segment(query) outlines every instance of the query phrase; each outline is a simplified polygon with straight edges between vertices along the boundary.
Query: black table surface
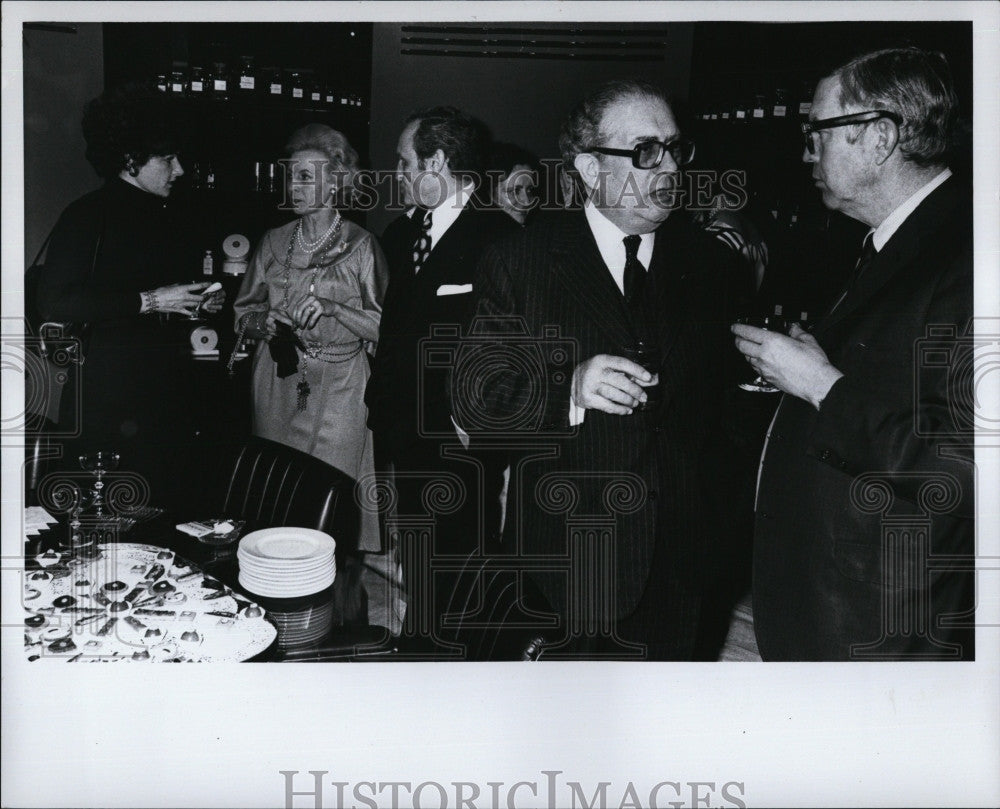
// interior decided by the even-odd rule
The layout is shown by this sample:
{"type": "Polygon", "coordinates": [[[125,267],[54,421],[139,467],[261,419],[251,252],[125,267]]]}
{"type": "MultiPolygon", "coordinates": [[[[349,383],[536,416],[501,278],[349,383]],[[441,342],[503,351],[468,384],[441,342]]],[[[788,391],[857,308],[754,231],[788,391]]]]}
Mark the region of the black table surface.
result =
{"type": "MultiPolygon", "coordinates": [[[[292,599],[274,599],[253,594],[241,586],[238,580],[237,541],[224,546],[207,544],[176,529],[176,525],[186,521],[165,513],[122,532],[108,528],[85,516],[81,518],[81,529],[94,537],[97,544],[134,543],[166,548],[190,562],[231,589],[237,597],[260,605],[268,618],[273,610],[289,617],[301,612],[332,610],[330,630],[320,640],[306,644],[288,642],[282,637],[283,629],[276,620],[270,619],[280,633],[270,647],[248,662],[370,661],[383,660],[395,653],[394,640],[386,628],[369,624],[368,599],[363,579],[361,562],[354,556],[337,554],[337,576],[332,585],[319,593],[292,599]]],[[[50,549],[65,552],[59,543],[68,537],[70,529],[66,517],[61,517],[57,523],[35,536],[26,537],[24,548],[26,571],[41,567],[34,557],[50,549]]],[[[253,529],[245,525],[243,536],[253,529]]]]}

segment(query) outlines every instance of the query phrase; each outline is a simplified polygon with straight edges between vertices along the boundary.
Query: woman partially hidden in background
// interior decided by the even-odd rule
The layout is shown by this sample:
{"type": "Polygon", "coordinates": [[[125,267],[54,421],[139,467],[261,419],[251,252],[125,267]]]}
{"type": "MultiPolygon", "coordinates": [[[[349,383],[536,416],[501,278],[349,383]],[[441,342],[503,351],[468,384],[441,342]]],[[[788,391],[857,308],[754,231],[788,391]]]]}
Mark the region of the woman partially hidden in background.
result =
{"type": "MultiPolygon", "coordinates": [[[[323,124],[309,124],[293,133],[287,145],[287,197],[297,216],[294,221],[265,233],[257,247],[235,303],[236,328],[246,335],[261,339],[253,359],[253,433],[307,452],[358,480],[374,474],[372,436],[366,425],[365,389],[370,372],[368,356],[378,341],[382,301],[388,280],[385,257],[372,234],[342,217],[339,209],[348,203],[352,179],[358,168],[358,155],[341,133],[323,124]]],[[[376,552],[381,546],[377,512],[362,508],[359,550],[376,552]]]]}

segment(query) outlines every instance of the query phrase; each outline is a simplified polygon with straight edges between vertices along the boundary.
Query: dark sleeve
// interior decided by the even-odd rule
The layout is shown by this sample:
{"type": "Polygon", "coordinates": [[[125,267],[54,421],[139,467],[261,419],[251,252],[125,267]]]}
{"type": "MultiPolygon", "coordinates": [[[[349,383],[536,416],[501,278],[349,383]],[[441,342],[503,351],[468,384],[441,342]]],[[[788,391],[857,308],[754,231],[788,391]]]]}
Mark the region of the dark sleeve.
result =
{"type": "Polygon", "coordinates": [[[893,476],[900,494],[916,503],[919,489],[930,477],[950,476],[956,484],[959,503],[955,513],[970,517],[974,515],[973,444],[971,440],[975,398],[970,331],[973,295],[970,251],[967,258],[969,271],[945,277],[936,289],[923,322],[947,333],[939,339],[916,334],[905,348],[912,351],[913,385],[910,397],[883,397],[864,375],[846,374],[833,385],[820,407],[807,453],[852,475],[875,471],[893,476]]]}
{"type": "Polygon", "coordinates": [[[496,433],[525,435],[569,432],[570,392],[573,367],[573,350],[560,350],[554,336],[532,335],[519,307],[518,297],[508,264],[510,242],[492,245],[485,250],[477,269],[477,291],[471,326],[466,332],[451,382],[452,412],[460,426],[471,435],[496,433]]]}
{"type": "Polygon", "coordinates": [[[40,314],[47,320],[75,322],[95,322],[140,313],[141,303],[138,289],[124,289],[119,285],[101,280],[99,238],[102,250],[106,239],[105,226],[99,205],[82,205],[78,203],[67,209],[56,224],[49,244],[44,269],[39,276],[38,297],[40,314]],[[94,271],[95,250],[97,250],[97,272],[94,271]]]}

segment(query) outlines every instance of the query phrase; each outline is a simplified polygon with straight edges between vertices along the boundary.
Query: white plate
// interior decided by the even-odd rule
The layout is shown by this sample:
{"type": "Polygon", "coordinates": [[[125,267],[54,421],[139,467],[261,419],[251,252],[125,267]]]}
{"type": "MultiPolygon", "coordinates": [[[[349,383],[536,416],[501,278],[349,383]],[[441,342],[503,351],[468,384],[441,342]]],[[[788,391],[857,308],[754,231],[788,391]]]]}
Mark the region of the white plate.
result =
{"type": "Polygon", "coordinates": [[[293,527],[278,527],[255,531],[242,538],[239,547],[240,551],[267,560],[307,560],[332,554],[336,545],[334,539],[327,534],[316,530],[293,527]]]}
{"type": "Polygon", "coordinates": [[[240,581],[244,580],[255,583],[253,584],[284,588],[291,588],[308,585],[328,579],[332,579],[335,575],[332,571],[327,571],[310,577],[299,577],[287,579],[277,579],[269,577],[263,577],[244,572],[240,572],[240,581]]]}
{"type": "Polygon", "coordinates": [[[240,572],[259,578],[278,581],[293,581],[299,579],[305,579],[312,578],[318,575],[328,573],[331,569],[335,569],[333,562],[307,570],[295,571],[278,571],[265,569],[261,569],[242,564],[239,565],[240,572]]]}
{"type": "Polygon", "coordinates": [[[253,569],[269,573],[273,572],[280,575],[298,572],[305,572],[334,564],[334,556],[319,558],[315,560],[309,560],[293,564],[275,563],[249,555],[239,555],[237,560],[241,568],[253,569]]]}
{"type": "Polygon", "coordinates": [[[239,580],[242,587],[255,594],[267,597],[280,598],[291,598],[308,595],[322,591],[331,585],[335,579],[336,574],[332,573],[326,577],[315,582],[305,583],[300,582],[285,584],[276,584],[272,582],[261,582],[247,578],[241,574],[239,580]]]}

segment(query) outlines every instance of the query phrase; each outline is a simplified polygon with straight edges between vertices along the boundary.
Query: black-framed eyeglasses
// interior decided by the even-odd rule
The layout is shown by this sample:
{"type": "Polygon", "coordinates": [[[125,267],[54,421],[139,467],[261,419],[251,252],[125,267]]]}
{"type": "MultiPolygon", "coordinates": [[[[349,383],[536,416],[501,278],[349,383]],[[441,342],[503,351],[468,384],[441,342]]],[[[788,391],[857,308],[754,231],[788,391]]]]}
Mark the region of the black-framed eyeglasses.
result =
{"type": "Polygon", "coordinates": [[[810,155],[815,155],[815,140],[813,136],[817,131],[857,124],[867,124],[883,118],[891,119],[898,127],[902,121],[901,117],[896,113],[888,110],[873,110],[802,123],[801,127],[806,149],[810,155]]]}
{"type": "Polygon", "coordinates": [[[638,144],[632,149],[628,150],[603,147],[592,147],[586,151],[615,156],[624,156],[631,157],[633,167],[641,169],[651,169],[656,168],[661,164],[664,154],[669,152],[672,160],[678,167],[686,165],[692,161],[695,151],[695,145],[693,141],[682,138],[678,138],[668,142],[663,142],[654,140],[644,141],[638,144]]]}

